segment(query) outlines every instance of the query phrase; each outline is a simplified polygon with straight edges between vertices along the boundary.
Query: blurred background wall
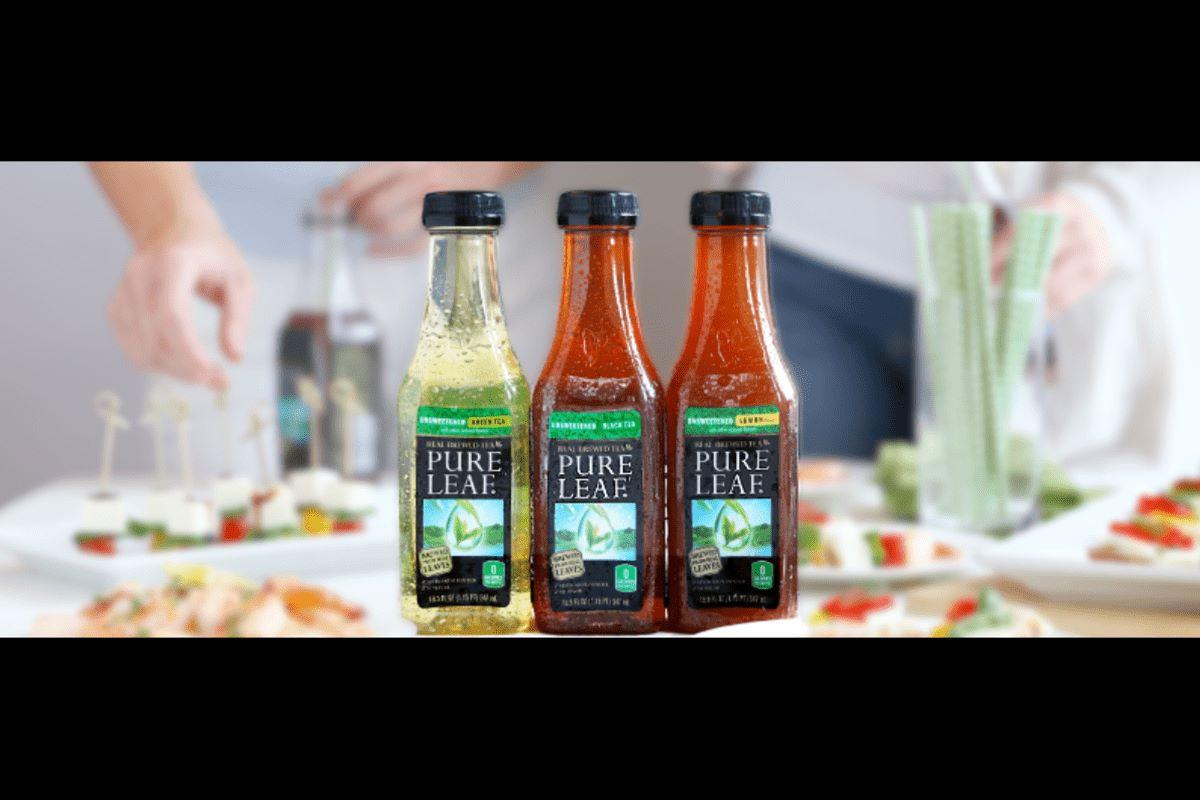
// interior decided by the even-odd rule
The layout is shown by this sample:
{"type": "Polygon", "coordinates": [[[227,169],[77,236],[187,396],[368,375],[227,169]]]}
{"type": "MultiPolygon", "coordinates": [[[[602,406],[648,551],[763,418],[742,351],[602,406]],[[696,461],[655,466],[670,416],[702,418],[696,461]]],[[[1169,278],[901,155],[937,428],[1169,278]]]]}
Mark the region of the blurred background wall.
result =
{"type": "MultiPolygon", "coordinates": [[[[6,278],[6,311],[0,315],[0,370],[4,386],[0,409],[0,503],[52,478],[91,474],[97,467],[101,428],[91,409],[92,396],[101,389],[114,389],[124,398],[124,415],[137,422],[147,381],[126,364],[105,320],[105,306],[132,248],[84,164],[73,162],[0,162],[0,265],[6,278]]],[[[647,342],[664,382],[668,379],[682,339],[689,301],[692,251],[686,209],[690,192],[710,187],[710,173],[695,163],[562,163],[549,165],[510,198],[510,221],[500,240],[501,283],[508,315],[538,316],[514,342],[532,385],[552,337],[560,275],[560,234],[553,221],[557,193],[568,188],[621,188],[639,194],[643,219],[636,236],[638,296],[677,297],[677,302],[640,305],[647,342]],[[521,280],[505,281],[520,265],[521,280]]],[[[272,365],[275,332],[293,298],[292,274],[306,253],[296,197],[281,197],[268,216],[280,223],[250,230],[237,202],[269,202],[238,191],[237,176],[247,171],[244,164],[209,164],[200,168],[201,180],[220,178],[228,202],[218,202],[233,237],[282,239],[269,257],[249,251],[247,259],[260,281],[283,289],[261,293],[246,364],[232,370],[234,388],[246,402],[273,401],[272,365]]],[[[405,311],[387,333],[386,395],[392,397],[411,354],[425,292],[425,262],[419,260],[360,263],[360,281],[369,307],[400,303],[405,311]]],[[[122,473],[148,473],[152,467],[151,442],[137,426],[119,439],[115,469],[122,473]]],[[[195,435],[216,429],[202,414],[211,413],[211,402],[195,395],[192,406],[201,412],[195,435]]],[[[202,330],[212,330],[216,321],[206,307],[195,307],[202,330]]],[[[205,476],[205,440],[198,443],[198,475],[205,476]]],[[[241,447],[244,466],[250,468],[251,452],[241,447]]]]}
{"type": "MultiPolygon", "coordinates": [[[[113,388],[126,397],[140,396],[142,381],[125,363],[105,321],[105,304],[131,248],[85,166],[79,163],[0,163],[0,262],[6,282],[7,309],[0,317],[0,367],[4,388],[0,403],[0,500],[5,500],[49,478],[93,470],[99,453],[99,431],[91,411],[91,397],[99,388],[113,388]]],[[[127,451],[122,453],[122,466],[147,465],[148,452],[137,458],[127,451]]]]}

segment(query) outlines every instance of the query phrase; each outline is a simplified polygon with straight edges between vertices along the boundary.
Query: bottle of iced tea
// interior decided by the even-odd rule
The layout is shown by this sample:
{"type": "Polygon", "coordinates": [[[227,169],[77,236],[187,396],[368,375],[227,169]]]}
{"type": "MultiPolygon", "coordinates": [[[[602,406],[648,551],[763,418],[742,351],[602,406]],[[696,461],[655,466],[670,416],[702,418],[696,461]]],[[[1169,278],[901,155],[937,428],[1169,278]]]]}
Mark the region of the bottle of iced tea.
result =
{"type": "Polygon", "coordinates": [[[762,192],[701,192],[691,198],[691,224],[696,229],[695,272],[690,319],[685,342],[668,389],[666,422],[669,506],[669,622],[671,629],[688,633],[728,624],[789,617],[796,613],[798,394],[777,337],[768,286],[766,231],[770,222],[770,198],[762,192]]]}
{"type": "Polygon", "coordinates": [[[401,600],[403,615],[425,634],[496,634],[526,631],[531,628],[529,482],[529,389],[509,340],[501,305],[496,268],[496,235],[503,221],[503,199],[493,192],[441,192],[426,195],[422,219],[431,236],[428,297],[417,348],[399,392],[399,523],[401,546],[401,600]]]}
{"type": "Polygon", "coordinates": [[[631,235],[638,217],[638,201],[631,192],[573,191],[559,198],[558,223],[564,230],[563,284],[555,337],[532,399],[533,465],[534,604],[538,629],[549,633],[647,633],[658,629],[664,620],[662,590],[664,575],[663,511],[662,388],[644,344],[635,303],[631,235]]]}

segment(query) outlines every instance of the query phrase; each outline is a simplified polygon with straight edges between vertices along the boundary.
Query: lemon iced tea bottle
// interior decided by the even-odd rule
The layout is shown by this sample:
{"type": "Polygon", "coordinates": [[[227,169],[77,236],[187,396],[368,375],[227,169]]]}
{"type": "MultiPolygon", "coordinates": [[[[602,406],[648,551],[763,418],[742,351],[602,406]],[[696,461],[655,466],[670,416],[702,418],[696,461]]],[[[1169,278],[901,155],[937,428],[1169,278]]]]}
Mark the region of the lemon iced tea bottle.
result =
{"type": "Polygon", "coordinates": [[[691,222],[696,231],[695,270],[690,319],[684,345],[667,392],[669,563],[669,625],[674,631],[693,632],[723,625],[795,616],[796,610],[798,395],[776,333],[768,286],[766,231],[770,222],[769,196],[760,192],[702,192],[692,197],[691,222]]]}
{"type": "Polygon", "coordinates": [[[664,577],[662,413],[663,391],[644,344],[634,297],[631,232],[638,219],[637,197],[629,192],[577,191],[560,196],[557,221],[564,231],[562,296],[554,341],[534,393],[532,420],[533,439],[534,601],[539,631],[568,634],[653,632],[664,622],[662,591],[664,577]]]}
{"type": "Polygon", "coordinates": [[[399,502],[402,612],[424,634],[495,634],[527,631],[531,625],[529,574],[529,389],[508,338],[501,305],[496,270],[496,235],[503,221],[503,199],[492,192],[442,192],[426,195],[422,219],[432,238],[428,297],[418,346],[399,393],[399,502]]]}

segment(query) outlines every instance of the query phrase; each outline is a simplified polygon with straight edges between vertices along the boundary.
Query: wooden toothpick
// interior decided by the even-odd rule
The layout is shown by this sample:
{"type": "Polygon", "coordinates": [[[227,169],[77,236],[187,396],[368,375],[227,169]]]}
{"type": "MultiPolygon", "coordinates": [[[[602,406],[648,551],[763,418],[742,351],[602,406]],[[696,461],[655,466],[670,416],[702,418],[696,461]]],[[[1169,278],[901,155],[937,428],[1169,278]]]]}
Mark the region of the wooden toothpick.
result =
{"type": "Polygon", "coordinates": [[[228,410],[228,390],[219,390],[215,396],[215,401],[219,414],[222,440],[223,470],[225,476],[233,476],[233,437],[228,410]]]}
{"type": "Polygon", "coordinates": [[[154,443],[156,489],[165,489],[168,482],[166,463],[164,433],[165,433],[164,418],[169,406],[164,387],[160,384],[156,384],[148,394],[144,410],[139,422],[143,426],[151,429],[154,443]]]}
{"type": "Polygon", "coordinates": [[[268,461],[265,446],[261,435],[268,425],[266,418],[258,409],[253,409],[250,414],[248,430],[243,437],[243,441],[254,440],[259,469],[261,486],[264,490],[269,486],[268,461]]]}
{"type": "Polygon", "coordinates": [[[110,488],[112,473],[112,466],[115,444],[115,433],[117,429],[128,430],[130,426],[128,421],[121,417],[119,413],[121,402],[119,397],[115,392],[105,391],[98,394],[94,400],[94,409],[104,422],[105,427],[102,450],[101,469],[99,480],[99,490],[101,494],[107,494],[110,488]]]}
{"type": "Polygon", "coordinates": [[[185,399],[176,397],[171,400],[171,411],[177,426],[178,450],[183,488],[190,498],[193,488],[193,476],[191,459],[189,435],[190,427],[190,406],[185,399]]]}
{"type": "Polygon", "coordinates": [[[309,456],[310,468],[318,468],[321,464],[322,445],[321,438],[321,417],[325,409],[323,396],[319,386],[309,376],[301,376],[297,381],[297,390],[299,395],[308,408],[310,421],[309,442],[309,456]]]}
{"type": "Polygon", "coordinates": [[[346,378],[339,378],[330,385],[329,393],[330,399],[341,411],[342,456],[341,465],[343,478],[348,480],[352,477],[353,469],[353,428],[354,416],[364,410],[357,391],[352,381],[346,378]]]}

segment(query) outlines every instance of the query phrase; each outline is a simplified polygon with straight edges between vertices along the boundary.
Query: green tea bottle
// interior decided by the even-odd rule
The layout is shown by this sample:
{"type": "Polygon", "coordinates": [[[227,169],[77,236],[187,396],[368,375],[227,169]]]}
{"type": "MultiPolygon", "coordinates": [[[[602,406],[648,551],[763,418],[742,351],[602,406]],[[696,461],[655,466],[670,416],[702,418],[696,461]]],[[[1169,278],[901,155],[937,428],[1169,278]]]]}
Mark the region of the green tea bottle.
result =
{"type": "Polygon", "coordinates": [[[502,197],[492,192],[436,192],[425,196],[422,222],[432,235],[428,297],[417,350],[399,391],[399,505],[402,613],[423,634],[497,634],[527,631],[531,628],[529,478],[529,388],[508,338],[500,300],[495,261],[496,238],[504,213],[502,197]]]}

